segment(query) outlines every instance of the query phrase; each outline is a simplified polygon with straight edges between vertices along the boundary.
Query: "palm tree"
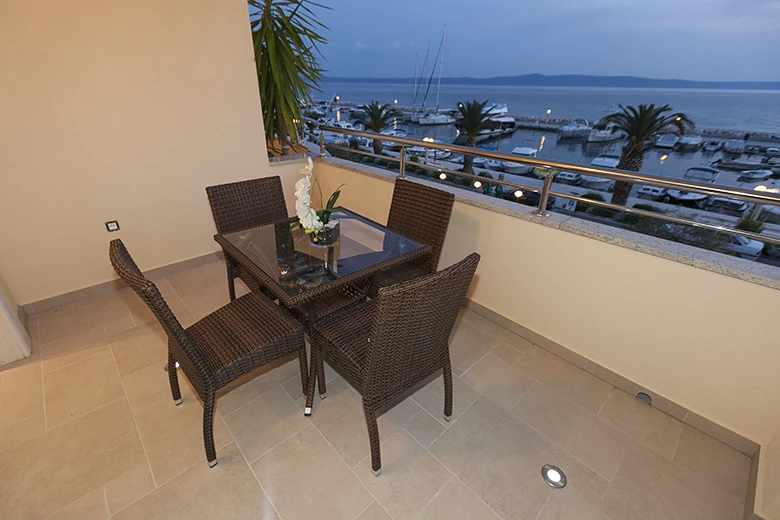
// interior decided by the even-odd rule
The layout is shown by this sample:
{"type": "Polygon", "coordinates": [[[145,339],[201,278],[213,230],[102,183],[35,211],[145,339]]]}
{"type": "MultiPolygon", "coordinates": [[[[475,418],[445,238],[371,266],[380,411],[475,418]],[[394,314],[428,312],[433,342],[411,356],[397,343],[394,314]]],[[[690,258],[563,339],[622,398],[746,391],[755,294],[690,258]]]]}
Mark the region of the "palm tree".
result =
{"type": "MultiPolygon", "coordinates": [[[[612,123],[614,131],[622,131],[626,133],[628,141],[622,153],[617,168],[630,171],[640,171],[644,158],[644,144],[656,134],[662,131],[671,131],[678,134],[683,134],[694,128],[693,122],[683,113],[671,113],[672,109],[668,104],[658,107],[653,104],[646,105],[641,104],[636,107],[619,105],[619,111],[603,117],[596,126],[601,129],[612,123]]],[[[626,205],[632,184],[624,181],[616,181],[611,200],[612,204],[626,205]]]]}
{"type": "Polygon", "coordinates": [[[318,45],[328,41],[317,32],[326,28],[318,19],[312,8],[330,8],[309,0],[248,0],[255,58],[266,138],[271,143],[278,138],[284,155],[289,155],[291,146],[299,141],[297,126],[301,119],[301,106],[310,103],[312,90],[319,91],[318,85],[325,70],[319,66],[320,51],[318,45]]]}
{"type": "MultiPolygon", "coordinates": [[[[476,143],[476,138],[480,131],[489,128],[490,124],[490,118],[485,108],[489,101],[479,102],[475,100],[458,103],[458,109],[459,113],[456,122],[460,132],[466,136],[465,145],[469,147],[475,147],[476,143]]],[[[473,162],[474,156],[465,154],[463,172],[469,174],[473,174],[473,162]]]]}
{"type": "MultiPolygon", "coordinates": [[[[363,124],[367,130],[377,133],[381,133],[391,123],[393,119],[399,115],[397,111],[389,104],[380,105],[378,101],[373,100],[368,104],[361,105],[358,112],[353,116],[353,120],[363,124]]],[[[373,139],[373,149],[375,154],[381,154],[383,145],[381,139],[373,139]]]]}

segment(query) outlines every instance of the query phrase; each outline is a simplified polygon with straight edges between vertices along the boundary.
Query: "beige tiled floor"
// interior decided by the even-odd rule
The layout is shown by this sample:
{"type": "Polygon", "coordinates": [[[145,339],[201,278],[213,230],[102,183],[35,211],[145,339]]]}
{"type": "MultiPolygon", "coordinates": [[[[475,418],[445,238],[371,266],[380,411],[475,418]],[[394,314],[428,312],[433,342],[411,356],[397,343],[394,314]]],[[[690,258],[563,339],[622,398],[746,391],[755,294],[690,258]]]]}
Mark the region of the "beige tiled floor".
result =
{"type": "MultiPolygon", "coordinates": [[[[174,519],[495,520],[737,520],[741,517],[750,461],[747,457],[654,408],[650,408],[577,367],[479,316],[464,310],[452,338],[454,378],[454,412],[452,422],[443,421],[443,382],[439,375],[382,415],[379,421],[384,473],[376,478],[371,471],[367,436],[359,394],[338,373],[327,367],[328,399],[315,399],[314,416],[305,419],[296,358],[282,361],[224,390],[218,400],[214,434],[220,464],[211,470],[205,463],[201,431],[202,405],[181,376],[184,404],[173,406],[163,365],[167,357],[165,335],[133,294],[125,290],[39,313],[29,320],[35,347],[33,358],[0,369],[0,519],[174,519]],[[540,470],[548,462],[564,468],[570,481],[566,489],[553,491],[541,479],[540,470]]],[[[223,264],[215,262],[155,281],[185,326],[228,301],[223,264]]]]}

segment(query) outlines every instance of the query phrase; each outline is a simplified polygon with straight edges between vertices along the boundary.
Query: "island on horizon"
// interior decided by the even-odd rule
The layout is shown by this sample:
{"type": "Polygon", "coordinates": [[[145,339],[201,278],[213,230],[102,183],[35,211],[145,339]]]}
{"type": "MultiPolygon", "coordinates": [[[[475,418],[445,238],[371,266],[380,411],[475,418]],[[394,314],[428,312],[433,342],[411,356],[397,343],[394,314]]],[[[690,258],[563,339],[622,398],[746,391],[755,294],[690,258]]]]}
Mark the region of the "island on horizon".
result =
{"type": "MultiPolygon", "coordinates": [[[[575,87],[629,88],[710,89],[739,90],[780,90],[780,81],[706,81],[675,79],[658,79],[629,76],[556,75],[533,74],[484,78],[462,77],[442,77],[440,83],[450,85],[475,85],[520,86],[575,87]]],[[[409,84],[413,79],[409,77],[397,78],[374,78],[326,77],[325,81],[340,83],[399,84],[409,84]]]]}

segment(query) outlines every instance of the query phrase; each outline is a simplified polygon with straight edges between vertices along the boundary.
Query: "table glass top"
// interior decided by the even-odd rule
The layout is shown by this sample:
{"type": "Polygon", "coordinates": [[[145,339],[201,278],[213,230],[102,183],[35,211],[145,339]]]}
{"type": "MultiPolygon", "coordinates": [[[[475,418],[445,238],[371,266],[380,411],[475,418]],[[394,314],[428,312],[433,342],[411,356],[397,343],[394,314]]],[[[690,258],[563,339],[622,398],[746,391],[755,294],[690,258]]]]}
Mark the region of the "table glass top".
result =
{"type": "Polygon", "coordinates": [[[339,239],[331,246],[322,246],[313,243],[300,227],[292,229],[289,222],[268,225],[223,235],[225,239],[236,248],[291,296],[301,294],[307,290],[413,252],[424,246],[398,235],[380,225],[348,212],[333,213],[333,218],[339,221],[339,239]]]}

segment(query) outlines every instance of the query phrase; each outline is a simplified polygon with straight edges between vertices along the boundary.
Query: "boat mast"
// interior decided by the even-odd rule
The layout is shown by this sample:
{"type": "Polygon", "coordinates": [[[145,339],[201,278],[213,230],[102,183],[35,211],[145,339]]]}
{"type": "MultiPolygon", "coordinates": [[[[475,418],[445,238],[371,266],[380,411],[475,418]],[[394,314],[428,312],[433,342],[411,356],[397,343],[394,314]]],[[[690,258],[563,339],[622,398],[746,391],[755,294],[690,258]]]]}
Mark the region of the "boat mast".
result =
{"type": "Polygon", "coordinates": [[[418,60],[418,53],[415,53],[414,69],[413,80],[413,92],[412,109],[413,113],[417,98],[418,90],[417,72],[418,60]]]}
{"type": "Polygon", "coordinates": [[[439,101],[441,82],[443,65],[444,47],[445,40],[446,36],[446,24],[444,24],[444,28],[443,33],[441,44],[441,52],[439,66],[440,66],[438,82],[437,90],[436,103],[436,109],[438,112],[439,106],[439,101]]]}
{"type": "MultiPolygon", "coordinates": [[[[422,79],[428,76],[429,64],[430,53],[431,47],[431,41],[429,38],[425,62],[424,65],[424,73],[421,79],[422,79]]],[[[424,111],[426,100],[427,100],[428,88],[431,85],[429,80],[426,90],[421,106],[421,111],[424,111]]],[[[422,80],[421,83],[422,85],[422,80]]]]}

